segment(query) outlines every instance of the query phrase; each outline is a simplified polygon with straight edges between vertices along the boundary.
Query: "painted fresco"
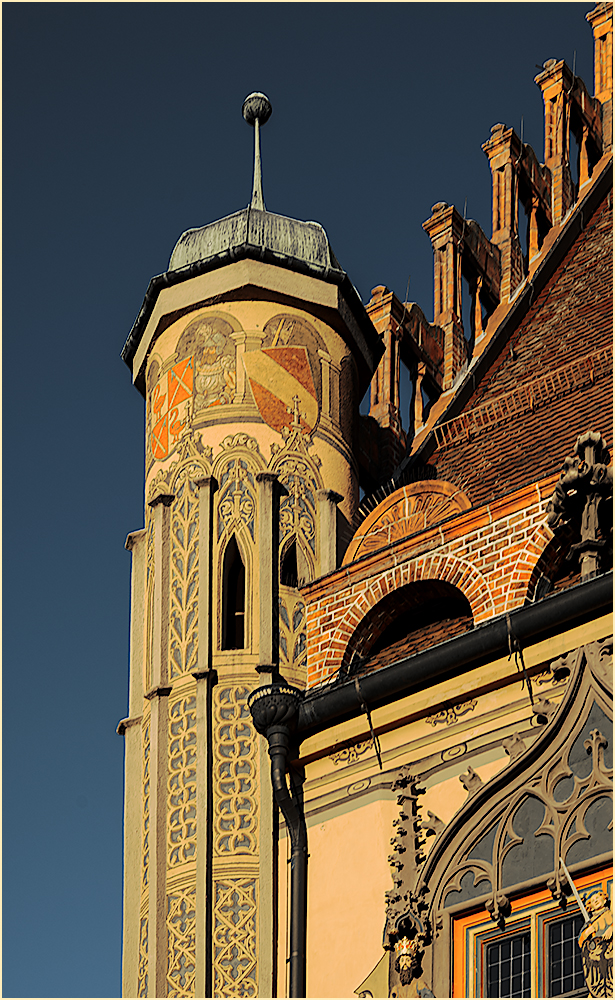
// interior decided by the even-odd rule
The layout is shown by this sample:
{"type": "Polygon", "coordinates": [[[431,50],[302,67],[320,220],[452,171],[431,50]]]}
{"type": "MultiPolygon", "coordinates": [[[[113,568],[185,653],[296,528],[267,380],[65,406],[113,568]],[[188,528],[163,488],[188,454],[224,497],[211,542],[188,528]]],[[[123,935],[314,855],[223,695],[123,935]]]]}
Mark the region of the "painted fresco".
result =
{"type": "Polygon", "coordinates": [[[178,342],[177,353],[180,357],[186,354],[194,354],[194,412],[211,406],[232,403],[235,394],[236,378],[235,346],[231,338],[232,326],[222,318],[202,315],[189,323],[178,342]]]}
{"type": "Polygon", "coordinates": [[[321,402],[321,381],[319,351],[326,351],[325,343],[311,324],[299,317],[291,314],[280,314],[271,318],[265,325],[262,349],[246,353],[242,358],[255,403],[264,421],[281,434],[284,428],[290,430],[295,397],[298,397],[301,426],[306,434],[314,429],[318,421],[321,402]]]}
{"type": "Polygon", "coordinates": [[[193,394],[194,371],[193,364],[193,357],[189,356],[175,365],[154,382],[158,369],[158,363],[154,362],[150,369],[151,380],[154,384],[148,400],[148,451],[153,459],[163,460],[173,451],[189,420],[189,404],[193,394]]]}
{"type": "Polygon", "coordinates": [[[170,367],[156,358],[151,359],[147,376],[147,441],[148,465],[154,460],[163,461],[174,452],[184,434],[190,428],[193,415],[209,407],[232,403],[235,394],[236,378],[235,346],[231,337],[232,327],[225,319],[202,314],[188,323],[177,344],[170,367]]]}

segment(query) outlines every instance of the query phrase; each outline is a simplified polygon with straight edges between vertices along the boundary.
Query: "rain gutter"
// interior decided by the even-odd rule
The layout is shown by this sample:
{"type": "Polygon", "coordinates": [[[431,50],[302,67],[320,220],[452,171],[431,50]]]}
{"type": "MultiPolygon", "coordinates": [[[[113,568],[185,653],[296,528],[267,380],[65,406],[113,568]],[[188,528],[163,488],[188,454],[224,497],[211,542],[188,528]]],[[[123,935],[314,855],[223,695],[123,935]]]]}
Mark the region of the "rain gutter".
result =
{"type": "MultiPolygon", "coordinates": [[[[406,696],[416,690],[464,672],[509,651],[509,628],[521,646],[544,639],[601,612],[605,613],[612,607],[613,587],[612,573],[609,572],[530,605],[523,606],[436,646],[380,669],[360,676],[361,698],[370,710],[406,696]]],[[[333,682],[305,695],[300,704],[295,733],[296,738],[300,741],[317,732],[362,714],[354,677],[337,683],[333,682]]]]}

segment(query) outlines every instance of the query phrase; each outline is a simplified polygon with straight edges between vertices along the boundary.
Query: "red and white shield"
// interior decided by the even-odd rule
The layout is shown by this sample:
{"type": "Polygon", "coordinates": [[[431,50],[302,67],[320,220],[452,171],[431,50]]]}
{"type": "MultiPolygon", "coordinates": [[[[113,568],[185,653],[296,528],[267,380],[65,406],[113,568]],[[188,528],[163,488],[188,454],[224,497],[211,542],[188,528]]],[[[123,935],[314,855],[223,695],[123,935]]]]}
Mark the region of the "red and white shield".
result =
{"type": "Polygon", "coordinates": [[[313,430],[318,420],[319,410],[317,395],[310,367],[307,349],[300,346],[269,347],[243,355],[243,362],[256,405],[264,421],[278,432],[291,427],[294,396],[298,398],[301,424],[305,432],[313,430]]]}

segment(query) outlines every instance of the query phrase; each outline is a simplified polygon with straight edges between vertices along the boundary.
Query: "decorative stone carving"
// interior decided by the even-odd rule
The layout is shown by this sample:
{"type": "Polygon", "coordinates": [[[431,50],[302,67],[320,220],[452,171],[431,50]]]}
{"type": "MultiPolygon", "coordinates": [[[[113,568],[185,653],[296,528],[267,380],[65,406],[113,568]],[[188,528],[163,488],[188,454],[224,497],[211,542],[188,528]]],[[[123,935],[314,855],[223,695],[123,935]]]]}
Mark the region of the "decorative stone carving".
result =
{"type": "Polygon", "coordinates": [[[140,920],[139,949],[138,975],[137,998],[147,997],[148,993],[148,916],[143,916],[140,920]]]}
{"type": "Polygon", "coordinates": [[[345,564],[361,556],[429,527],[470,508],[470,500],[453,484],[440,480],[427,480],[409,484],[392,493],[363,521],[351,542],[344,559],[345,564]]]}
{"type": "Polygon", "coordinates": [[[372,739],[362,742],[353,744],[342,749],[330,755],[330,758],[336,766],[340,764],[349,764],[353,763],[370,750],[373,745],[372,739]]]}
{"type": "Polygon", "coordinates": [[[439,724],[452,725],[457,722],[460,717],[474,710],[478,703],[477,699],[470,699],[472,700],[442,709],[437,713],[426,718],[425,722],[435,727],[439,724]]]}
{"type": "Polygon", "coordinates": [[[231,458],[223,469],[220,481],[220,491],[218,503],[218,538],[220,538],[225,530],[229,533],[236,526],[242,523],[246,526],[253,541],[256,502],[255,497],[255,483],[253,474],[244,458],[231,458]]]}
{"type": "Polygon", "coordinates": [[[167,997],[193,997],[195,990],[196,950],[196,889],[192,887],[185,890],[177,889],[167,895],[167,920],[168,950],[167,997]]]}
{"type": "Polygon", "coordinates": [[[553,661],[549,665],[549,670],[553,680],[556,682],[560,682],[568,678],[575,665],[579,652],[577,649],[553,661]]]}
{"type": "Polygon", "coordinates": [[[307,646],[305,604],[290,588],[280,588],[279,601],[279,633],[280,667],[282,674],[286,675],[286,670],[291,667],[298,671],[306,667],[307,657],[307,646]]]}
{"type": "Polygon", "coordinates": [[[585,903],[590,919],[582,928],[578,941],[582,956],[584,975],[589,993],[591,997],[613,997],[613,920],[608,895],[599,891],[591,894],[585,903]]]}
{"type": "Polygon", "coordinates": [[[514,733],[510,736],[502,741],[502,746],[511,759],[513,761],[526,751],[526,746],[518,733],[514,733]]]}
{"type": "Polygon", "coordinates": [[[420,828],[425,831],[427,836],[436,835],[443,829],[445,825],[441,819],[429,810],[427,810],[427,820],[421,821],[420,828]]]}
{"type": "Polygon", "coordinates": [[[607,681],[612,678],[613,660],[613,636],[599,640],[589,644],[584,647],[584,653],[588,663],[593,672],[607,681]]]}
{"type": "Polygon", "coordinates": [[[213,939],[214,993],[215,997],[258,997],[256,923],[258,899],[258,886],[256,878],[225,878],[214,880],[214,916],[213,939]]]}
{"type": "Polygon", "coordinates": [[[543,697],[533,703],[532,708],[533,715],[535,716],[537,724],[542,725],[548,725],[558,709],[558,706],[547,699],[543,697]]]}
{"type": "Polygon", "coordinates": [[[196,859],[197,835],[197,824],[196,801],[197,796],[196,779],[197,746],[196,729],[196,695],[190,695],[171,703],[169,711],[169,766],[168,789],[168,864],[170,869],[196,859]]]}
{"type": "Polygon", "coordinates": [[[198,649],[198,592],[199,588],[198,543],[199,526],[198,522],[199,494],[198,488],[188,476],[188,470],[184,469],[177,485],[171,520],[171,575],[169,653],[169,677],[173,679],[196,669],[198,649]]]}
{"type": "Polygon", "coordinates": [[[465,773],[460,775],[459,779],[470,796],[476,793],[481,788],[483,783],[480,777],[471,766],[468,766],[468,771],[465,773]]]}
{"type": "Polygon", "coordinates": [[[418,835],[421,829],[418,807],[418,797],[425,792],[418,784],[409,767],[404,765],[392,785],[392,791],[398,791],[397,801],[400,808],[399,816],[393,823],[396,834],[391,840],[395,853],[389,857],[395,889],[385,893],[386,909],[386,920],[384,936],[385,948],[396,950],[394,968],[402,986],[406,987],[416,981],[422,983],[421,988],[427,988],[420,978],[424,948],[431,942],[430,926],[424,915],[427,905],[423,898],[425,889],[417,887],[418,870],[425,859],[422,850],[426,841],[418,835]]]}
{"type": "Polygon", "coordinates": [[[323,487],[316,459],[309,454],[309,443],[302,427],[299,411],[299,398],[294,396],[291,429],[282,448],[272,444],[271,471],[275,472],[287,492],[280,500],[280,515],[279,540],[281,548],[287,537],[292,534],[296,537],[308,559],[314,560],[316,555],[316,494],[323,487]]]}
{"type": "Polygon", "coordinates": [[[150,716],[149,713],[143,721],[142,726],[142,874],[141,881],[143,894],[147,891],[149,883],[149,836],[150,814],[150,716]]]}
{"type": "Polygon", "coordinates": [[[183,437],[178,446],[176,458],[167,469],[161,469],[151,481],[147,489],[147,500],[150,504],[154,498],[161,494],[167,494],[172,492],[171,485],[185,469],[188,477],[195,481],[210,475],[210,465],[212,458],[212,450],[210,446],[203,445],[199,434],[191,435],[183,437]]]}
{"type": "Polygon", "coordinates": [[[579,436],[572,454],[565,458],[559,481],[547,508],[547,522],[553,530],[562,522],[573,521],[580,529],[581,541],[571,547],[569,558],[576,554],[580,559],[582,578],[590,577],[606,567],[612,557],[612,519],[611,510],[613,490],[613,471],[606,442],[599,433],[588,432],[579,436]]]}
{"type": "Polygon", "coordinates": [[[214,689],[214,724],[215,728],[213,797],[214,801],[214,854],[218,857],[229,857],[235,855],[256,855],[258,848],[257,835],[258,813],[257,784],[257,748],[247,702],[249,691],[245,686],[229,686],[217,685],[214,689]]]}

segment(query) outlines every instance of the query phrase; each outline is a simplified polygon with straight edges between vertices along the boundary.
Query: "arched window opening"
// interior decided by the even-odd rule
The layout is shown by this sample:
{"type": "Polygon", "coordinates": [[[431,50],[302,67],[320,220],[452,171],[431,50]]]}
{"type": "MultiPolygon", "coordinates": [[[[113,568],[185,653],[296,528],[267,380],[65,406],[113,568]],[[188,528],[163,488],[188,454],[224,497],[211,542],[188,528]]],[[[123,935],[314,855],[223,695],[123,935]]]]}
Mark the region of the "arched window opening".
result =
{"type": "Polygon", "coordinates": [[[354,673],[378,668],[438,644],[473,627],[473,619],[471,607],[467,599],[459,589],[445,581],[425,580],[414,582],[395,591],[379,602],[368,614],[358,627],[349,645],[346,656],[347,669],[354,673]]]}
{"type": "Polygon", "coordinates": [[[245,569],[234,534],[228,544],[225,552],[223,566],[222,601],[222,650],[241,649],[245,647],[245,569]]]}
{"type": "Polygon", "coordinates": [[[569,558],[573,546],[581,541],[578,527],[570,523],[565,523],[557,528],[553,538],[545,548],[532,573],[526,595],[526,604],[540,600],[548,594],[562,591],[581,582],[581,571],[579,559],[574,554],[569,558]]]}
{"type": "Polygon", "coordinates": [[[297,552],[296,542],[294,538],[290,545],[287,547],[282,560],[280,575],[280,583],[285,586],[297,588],[298,584],[298,575],[297,552]]]}

